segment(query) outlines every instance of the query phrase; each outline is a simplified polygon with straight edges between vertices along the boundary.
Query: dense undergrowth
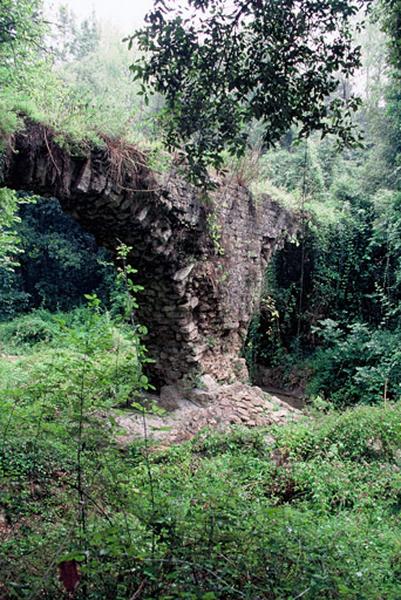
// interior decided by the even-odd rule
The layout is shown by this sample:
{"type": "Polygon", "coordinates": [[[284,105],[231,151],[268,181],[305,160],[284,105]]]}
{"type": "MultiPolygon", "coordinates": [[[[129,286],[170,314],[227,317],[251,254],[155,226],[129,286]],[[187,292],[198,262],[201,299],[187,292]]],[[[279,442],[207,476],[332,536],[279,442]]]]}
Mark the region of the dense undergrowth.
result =
{"type": "Polygon", "coordinates": [[[2,551],[1,576],[4,598],[53,598],[63,592],[58,573],[59,564],[77,564],[82,577],[75,598],[129,598],[139,590],[147,598],[296,598],[301,592],[311,598],[399,598],[401,466],[401,422],[399,405],[359,408],[341,414],[315,415],[304,423],[266,431],[235,430],[227,435],[205,432],[186,445],[149,453],[146,442],[120,448],[113,412],[133,398],[133,390],[146,388],[146,382],[134,367],[139,364],[128,331],[94,308],[56,316],[41,310],[1,326],[1,463],[2,551]]]}
{"type": "Polygon", "coordinates": [[[127,331],[94,308],[56,316],[40,311],[1,326],[0,464],[1,484],[1,593],[4,598],[62,598],[64,587],[59,577],[60,565],[67,565],[81,574],[74,598],[113,598],[186,599],[240,598],[257,599],[333,598],[398,599],[400,594],[401,544],[401,407],[397,404],[349,409],[342,413],[315,413],[297,424],[268,430],[235,430],[226,434],[204,431],[191,442],[165,450],[149,449],[146,440],[122,447],[118,443],[119,431],[112,416],[147,385],[141,374],[133,368],[138,360],[127,331]]]}
{"type": "Polygon", "coordinates": [[[399,399],[401,380],[399,345],[401,332],[400,209],[400,188],[397,179],[399,157],[384,161],[383,156],[395,150],[387,138],[377,142],[376,132],[383,116],[379,110],[371,118],[367,133],[371,145],[363,150],[355,150],[341,154],[333,154],[330,142],[318,143],[312,140],[300,147],[292,147],[267,154],[260,159],[261,168],[289,202],[304,215],[296,238],[287,241],[268,266],[261,308],[250,329],[246,352],[250,366],[258,362],[278,373],[277,378],[289,383],[296,378],[296,372],[307,373],[307,377],[299,376],[302,384],[307,378],[309,395],[320,395],[339,406],[399,399]],[[372,166],[375,159],[380,171],[381,179],[372,166]]]}

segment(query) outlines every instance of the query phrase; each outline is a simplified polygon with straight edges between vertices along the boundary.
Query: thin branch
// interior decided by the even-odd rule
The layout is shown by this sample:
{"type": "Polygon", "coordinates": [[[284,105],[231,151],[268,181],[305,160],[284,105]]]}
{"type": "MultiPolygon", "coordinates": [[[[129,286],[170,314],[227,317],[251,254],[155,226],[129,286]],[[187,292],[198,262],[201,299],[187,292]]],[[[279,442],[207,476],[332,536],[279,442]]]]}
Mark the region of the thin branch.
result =
{"type": "Polygon", "coordinates": [[[61,176],[61,172],[57,164],[56,163],[53,155],[50,148],[47,136],[47,133],[45,128],[43,128],[44,138],[47,149],[52,162],[54,166],[59,177],[61,176]]]}

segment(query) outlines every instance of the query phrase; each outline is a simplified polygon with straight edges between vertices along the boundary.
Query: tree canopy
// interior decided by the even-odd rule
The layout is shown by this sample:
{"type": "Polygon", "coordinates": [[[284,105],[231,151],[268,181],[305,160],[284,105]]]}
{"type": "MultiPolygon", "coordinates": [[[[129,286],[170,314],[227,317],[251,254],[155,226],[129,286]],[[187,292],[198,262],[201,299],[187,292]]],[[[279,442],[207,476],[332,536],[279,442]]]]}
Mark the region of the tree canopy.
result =
{"type": "Polygon", "coordinates": [[[194,179],[203,176],[209,163],[221,167],[221,153],[224,148],[239,156],[246,148],[248,124],[255,120],[263,123],[263,142],[268,147],[274,145],[291,126],[297,125],[301,138],[318,129],[324,135],[330,133],[336,134],[344,145],[350,145],[357,137],[350,117],[360,101],[347,91],[338,94],[338,80],[350,77],[360,64],[360,48],[354,46],[352,38],[353,20],[361,8],[370,4],[370,0],[234,0],[182,0],[178,3],[165,0],[156,0],[154,8],[146,17],[146,25],[129,39],[131,45],[136,42],[143,55],[131,66],[137,79],[143,82],[142,94],[161,93],[165,100],[165,109],[161,116],[167,145],[171,149],[183,149],[194,179]]]}
{"type": "Polygon", "coordinates": [[[384,27],[389,36],[390,62],[391,60],[392,65],[398,72],[399,77],[401,70],[401,45],[400,41],[401,37],[401,0],[387,0],[384,4],[384,14],[382,19],[384,23],[384,27]]]}

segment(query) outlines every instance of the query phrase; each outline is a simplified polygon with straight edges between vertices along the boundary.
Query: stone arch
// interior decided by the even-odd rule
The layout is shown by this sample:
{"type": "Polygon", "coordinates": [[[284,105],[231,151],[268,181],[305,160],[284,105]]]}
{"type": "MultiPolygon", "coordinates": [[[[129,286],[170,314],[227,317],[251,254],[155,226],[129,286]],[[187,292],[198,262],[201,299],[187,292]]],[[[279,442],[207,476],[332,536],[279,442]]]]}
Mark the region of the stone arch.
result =
{"type": "Polygon", "coordinates": [[[144,286],[137,317],[150,330],[146,342],[150,355],[154,358],[153,379],[156,384],[173,383],[197,373],[210,373],[222,382],[244,375],[244,363],[239,357],[251,317],[258,305],[264,271],[271,254],[296,227],[294,217],[267,196],[255,199],[245,187],[237,184],[222,184],[206,203],[200,192],[174,175],[156,176],[146,164],[146,159],[138,150],[119,141],[106,140],[102,147],[88,146],[85,152],[60,144],[54,132],[43,125],[27,122],[25,128],[10,139],[3,175],[3,184],[13,189],[57,197],[65,211],[71,214],[95,237],[97,242],[113,252],[121,241],[133,248],[128,260],[138,270],[139,282],[144,286]]]}

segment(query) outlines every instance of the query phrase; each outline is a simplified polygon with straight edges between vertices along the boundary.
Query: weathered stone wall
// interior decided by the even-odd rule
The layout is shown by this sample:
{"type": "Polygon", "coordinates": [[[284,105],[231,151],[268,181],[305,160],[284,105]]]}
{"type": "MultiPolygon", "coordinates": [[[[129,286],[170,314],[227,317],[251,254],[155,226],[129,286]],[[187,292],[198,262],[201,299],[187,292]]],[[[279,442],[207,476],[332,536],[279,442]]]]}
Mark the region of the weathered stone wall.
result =
{"type": "Polygon", "coordinates": [[[296,227],[295,218],[266,196],[255,199],[246,188],[238,185],[223,185],[207,200],[192,187],[173,176],[156,177],[144,164],[144,157],[132,148],[110,141],[102,148],[89,148],[84,156],[60,147],[51,131],[40,125],[31,123],[11,141],[4,174],[4,184],[12,188],[57,197],[65,211],[70,213],[89,231],[95,235],[97,242],[114,251],[121,241],[133,248],[128,261],[138,270],[138,281],[145,287],[136,318],[148,327],[147,347],[156,362],[152,368],[155,383],[171,383],[199,372],[211,373],[218,380],[226,381],[245,374],[244,363],[239,357],[250,319],[258,304],[264,270],[272,253],[296,227]]]}

